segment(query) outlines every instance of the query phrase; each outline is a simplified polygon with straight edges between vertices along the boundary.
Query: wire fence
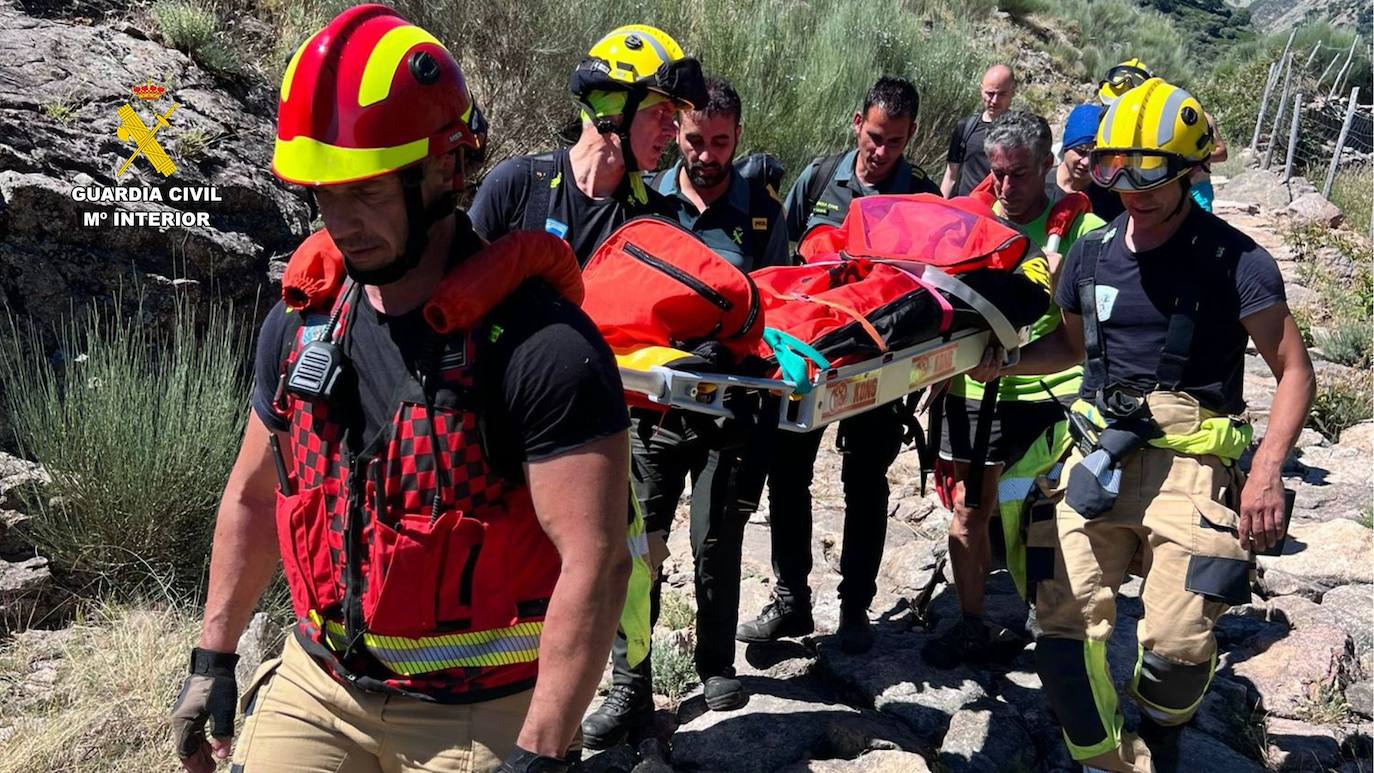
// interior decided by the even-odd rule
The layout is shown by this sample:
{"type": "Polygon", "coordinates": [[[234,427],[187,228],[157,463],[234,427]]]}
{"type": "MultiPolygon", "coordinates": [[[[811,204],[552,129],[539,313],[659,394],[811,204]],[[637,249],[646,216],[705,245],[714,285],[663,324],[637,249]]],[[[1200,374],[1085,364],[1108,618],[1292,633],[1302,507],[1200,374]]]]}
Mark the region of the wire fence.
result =
{"type": "Polygon", "coordinates": [[[1329,197],[1338,176],[1365,179],[1374,167],[1374,111],[1368,103],[1372,95],[1348,83],[1358,39],[1350,47],[1337,49],[1319,41],[1309,52],[1287,49],[1271,66],[1249,146],[1256,154],[1262,167],[1280,173],[1285,181],[1301,175],[1329,197]],[[1324,58],[1328,63],[1317,69],[1324,58]]]}

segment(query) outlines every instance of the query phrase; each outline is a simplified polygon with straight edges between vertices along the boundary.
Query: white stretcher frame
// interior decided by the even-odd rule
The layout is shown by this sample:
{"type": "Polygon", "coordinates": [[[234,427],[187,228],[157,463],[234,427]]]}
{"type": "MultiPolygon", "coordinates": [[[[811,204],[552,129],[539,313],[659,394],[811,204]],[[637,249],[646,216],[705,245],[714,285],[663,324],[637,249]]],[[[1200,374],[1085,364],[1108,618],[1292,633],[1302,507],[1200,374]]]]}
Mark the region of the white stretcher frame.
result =
{"type": "Polygon", "coordinates": [[[623,388],[643,395],[657,405],[725,417],[734,415],[724,404],[726,394],[737,390],[770,392],[784,398],[780,402],[779,428],[795,432],[809,432],[888,403],[977,367],[990,343],[996,341],[1007,351],[1007,364],[1019,360],[1019,348],[1025,341],[1029,328],[1015,329],[1000,311],[957,280],[928,266],[923,267],[926,280],[959,296],[989,322],[989,330],[968,329],[886,353],[872,359],[824,371],[816,376],[808,393],[798,394],[794,383],[780,379],[753,378],[717,373],[703,373],[655,365],[646,370],[620,367],[623,388]]]}

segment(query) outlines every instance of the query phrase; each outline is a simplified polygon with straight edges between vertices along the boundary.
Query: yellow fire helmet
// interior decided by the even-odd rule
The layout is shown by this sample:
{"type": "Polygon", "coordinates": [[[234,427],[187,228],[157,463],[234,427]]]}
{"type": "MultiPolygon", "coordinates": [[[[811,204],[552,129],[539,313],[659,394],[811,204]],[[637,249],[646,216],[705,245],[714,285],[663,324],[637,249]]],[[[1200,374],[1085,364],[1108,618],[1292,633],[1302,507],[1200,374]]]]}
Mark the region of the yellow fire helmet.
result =
{"type": "Polygon", "coordinates": [[[1137,58],[1132,58],[1116,65],[1108,70],[1105,77],[1099,84],[1099,97],[1102,105],[1110,105],[1118,98],[1131,89],[1142,84],[1152,76],[1145,65],[1137,58]]]}
{"type": "Polygon", "coordinates": [[[1142,191],[1158,187],[1189,173],[1195,167],[1205,164],[1214,148],[1213,136],[1201,104],[1190,93],[1159,78],[1151,78],[1141,85],[1126,92],[1108,108],[1098,129],[1096,148],[1091,153],[1091,175],[1098,185],[1120,191],[1142,191]]]}
{"type": "Polygon", "coordinates": [[[704,81],[698,61],[685,55],[680,45],[666,32],[648,25],[626,25],[613,30],[594,44],[572,74],[568,85],[572,94],[588,108],[594,118],[603,118],[633,107],[643,107],[651,93],[670,99],[690,109],[703,103],[706,99],[704,81]],[[600,102],[621,102],[612,106],[600,102]],[[623,104],[627,100],[634,101],[633,105],[623,104]]]}
{"type": "MultiPolygon", "coordinates": [[[[569,77],[569,90],[583,106],[584,120],[592,123],[602,135],[614,132],[621,136],[623,149],[630,149],[630,127],[638,111],[669,99],[680,109],[693,109],[707,102],[705,83],[700,64],[695,58],[687,57],[679,44],[662,30],[646,25],[627,25],[615,29],[595,43],[569,77]]],[[[639,166],[633,154],[622,150],[627,170],[634,173],[639,166]]]]}

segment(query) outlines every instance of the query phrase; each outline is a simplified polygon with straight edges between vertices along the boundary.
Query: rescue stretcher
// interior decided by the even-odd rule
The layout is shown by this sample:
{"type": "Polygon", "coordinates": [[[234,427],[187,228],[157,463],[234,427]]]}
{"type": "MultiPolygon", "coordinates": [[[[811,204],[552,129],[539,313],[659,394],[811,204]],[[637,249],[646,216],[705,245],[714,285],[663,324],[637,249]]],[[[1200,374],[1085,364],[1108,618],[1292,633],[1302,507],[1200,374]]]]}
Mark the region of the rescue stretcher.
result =
{"type": "Polygon", "coordinates": [[[926,276],[954,294],[986,322],[986,328],[966,327],[873,358],[819,372],[812,379],[809,390],[799,390],[796,383],[780,378],[758,378],[653,365],[646,368],[620,366],[624,389],[642,395],[656,405],[724,417],[733,415],[726,396],[738,391],[771,394],[779,397],[779,427],[794,432],[809,432],[891,402],[975,368],[990,344],[997,343],[1007,352],[1005,363],[1012,364],[1019,358],[1019,347],[1025,343],[1029,328],[1016,328],[999,309],[953,277],[927,266],[926,276]]]}

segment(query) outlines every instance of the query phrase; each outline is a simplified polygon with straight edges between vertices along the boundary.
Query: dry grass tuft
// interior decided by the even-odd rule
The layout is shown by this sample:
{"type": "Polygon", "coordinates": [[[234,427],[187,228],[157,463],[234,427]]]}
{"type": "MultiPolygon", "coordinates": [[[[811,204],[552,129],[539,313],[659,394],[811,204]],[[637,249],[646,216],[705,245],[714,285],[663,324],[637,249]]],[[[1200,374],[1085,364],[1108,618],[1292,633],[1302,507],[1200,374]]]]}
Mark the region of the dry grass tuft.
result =
{"type": "Polygon", "coordinates": [[[186,656],[195,642],[200,628],[196,616],[184,610],[157,610],[107,605],[94,607],[63,632],[31,631],[17,634],[0,649],[0,771],[68,771],[72,773],[120,771],[180,771],[172,744],[168,713],[186,669],[186,656]]]}

